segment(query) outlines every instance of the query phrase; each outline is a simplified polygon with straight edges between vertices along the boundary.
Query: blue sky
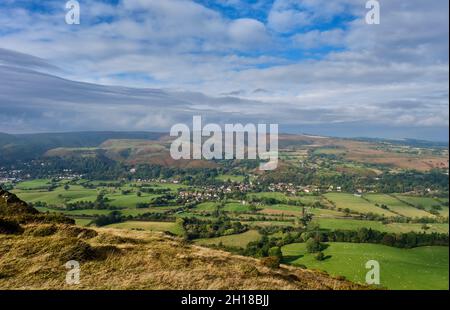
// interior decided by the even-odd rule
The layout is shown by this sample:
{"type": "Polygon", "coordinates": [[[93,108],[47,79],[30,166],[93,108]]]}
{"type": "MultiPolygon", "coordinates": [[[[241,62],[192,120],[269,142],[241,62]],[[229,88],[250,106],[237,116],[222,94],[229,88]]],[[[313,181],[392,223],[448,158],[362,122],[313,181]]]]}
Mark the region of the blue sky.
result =
{"type": "Polygon", "coordinates": [[[0,105],[9,115],[0,115],[0,132],[50,131],[94,129],[141,130],[166,130],[176,121],[190,119],[195,112],[213,120],[262,121],[283,124],[300,132],[313,128],[328,128],[326,132],[333,136],[333,128],[347,128],[341,135],[357,135],[362,123],[367,135],[393,137],[427,134],[427,138],[448,140],[448,134],[443,132],[448,126],[448,0],[397,0],[381,1],[381,25],[365,24],[366,0],[113,0],[81,0],[81,25],[65,24],[65,0],[2,0],[0,8],[0,105]],[[62,100],[54,86],[60,78],[68,81],[63,87],[79,89],[79,93],[65,90],[72,97],[62,100]],[[165,92],[165,102],[161,103],[159,93],[145,93],[145,100],[135,94],[142,94],[142,89],[157,89],[165,92]],[[85,115],[87,105],[97,119],[85,115]],[[31,90],[44,90],[38,99],[31,90]],[[130,88],[123,97],[119,87],[130,88]],[[92,90],[89,97],[82,93],[86,88],[92,90]],[[180,106],[180,100],[188,104],[180,106]]]}

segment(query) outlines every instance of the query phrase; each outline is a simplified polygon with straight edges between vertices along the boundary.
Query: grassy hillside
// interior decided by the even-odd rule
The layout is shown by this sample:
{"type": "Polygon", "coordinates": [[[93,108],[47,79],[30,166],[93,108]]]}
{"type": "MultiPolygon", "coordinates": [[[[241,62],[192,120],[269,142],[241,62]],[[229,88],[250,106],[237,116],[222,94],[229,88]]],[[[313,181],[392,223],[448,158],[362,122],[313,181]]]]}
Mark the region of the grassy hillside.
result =
{"type": "Polygon", "coordinates": [[[178,239],[157,233],[107,229],[84,229],[71,226],[34,225],[28,226],[22,235],[0,235],[0,289],[190,289],[359,289],[360,287],[347,281],[338,280],[321,273],[286,266],[276,269],[267,268],[258,260],[187,244],[178,239]],[[63,264],[72,259],[79,260],[82,272],[79,285],[72,286],[65,284],[67,270],[63,264]]]}

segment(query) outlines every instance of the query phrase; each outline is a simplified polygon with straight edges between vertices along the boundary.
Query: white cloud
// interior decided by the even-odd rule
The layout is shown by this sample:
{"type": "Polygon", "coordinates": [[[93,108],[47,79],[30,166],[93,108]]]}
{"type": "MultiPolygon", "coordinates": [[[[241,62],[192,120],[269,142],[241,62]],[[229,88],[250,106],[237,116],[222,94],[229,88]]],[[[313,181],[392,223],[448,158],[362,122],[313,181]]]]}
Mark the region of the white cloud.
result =
{"type": "Polygon", "coordinates": [[[230,24],[229,31],[232,41],[237,43],[241,45],[250,45],[254,46],[256,45],[261,46],[261,44],[268,43],[268,36],[266,32],[266,29],[264,24],[254,19],[243,18],[235,20],[230,24]]]}
{"type": "MultiPolygon", "coordinates": [[[[381,26],[364,24],[365,0],[277,0],[266,13],[267,20],[250,16],[232,18],[193,1],[171,0],[122,0],[117,7],[93,0],[82,5],[82,25],[75,27],[65,25],[63,12],[48,14],[10,7],[0,10],[0,47],[40,57],[49,61],[2,52],[3,66],[7,60],[9,66],[17,61],[73,80],[103,84],[183,90],[205,93],[212,96],[230,93],[239,95],[251,102],[227,101],[199,98],[185,100],[186,92],[161,104],[151,95],[152,109],[160,111],[177,102],[165,113],[148,113],[155,116],[154,124],[160,126],[196,109],[211,113],[220,104],[222,110],[233,116],[242,115],[256,119],[271,118],[289,123],[363,121],[402,125],[412,123],[416,126],[448,126],[448,1],[395,0],[382,2],[381,26]],[[319,28],[344,12],[356,18],[338,27],[319,28]],[[330,53],[311,54],[311,49],[328,49],[330,53]],[[42,69],[49,64],[59,67],[61,71],[51,68],[42,69]],[[287,40],[280,32],[292,34],[287,40]],[[180,108],[179,101],[187,103],[180,108]]],[[[69,111],[76,115],[81,103],[89,104],[89,115],[83,113],[83,119],[72,122],[85,126],[92,124],[108,126],[93,120],[101,109],[122,127],[146,124],[146,113],[138,113],[150,96],[141,90],[127,90],[124,95],[114,87],[96,98],[97,91],[89,92],[89,99],[52,106],[62,115],[69,111]],[[110,99],[118,105],[113,110],[104,106],[110,99]]],[[[11,99],[16,91],[24,101],[30,99],[19,92],[43,77],[31,71],[27,76],[28,85],[20,82],[22,75],[15,71],[16,79],[3,78],[3,106],[13,111],[11,104],[21,108],[14,124],[21,124],[19,115],[39,114],[36,107],[11,99]]],[[[48,99],[47,105],[56,104],[61,98],[35,87],[32,95],[48,99]]],[[[225,1],[222,5],[236,5],[248,8],[248,4],[237,0],[225,1]]],[[[45,102],[31,100],[35,104],[42,107],[45,102]]],[[[49,114],[42,114],[42,120],[49,120],[49,114]]],[[[3,67],[3,74],[12,74],[3,67]]],[[[35,126],[46,126],[43,121],[35,126]]],[[[255,5],[263,7],[262,0],[255,5]]]]}

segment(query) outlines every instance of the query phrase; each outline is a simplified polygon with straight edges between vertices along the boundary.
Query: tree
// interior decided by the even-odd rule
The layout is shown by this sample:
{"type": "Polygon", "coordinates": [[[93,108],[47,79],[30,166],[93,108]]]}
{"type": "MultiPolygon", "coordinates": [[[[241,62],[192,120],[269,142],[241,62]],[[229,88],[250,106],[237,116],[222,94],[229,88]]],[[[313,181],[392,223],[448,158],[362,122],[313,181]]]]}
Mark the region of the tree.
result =
{"type": "Polygon", "coordinates": [[[66,190],[66,191],[70,189],[70,188],[69,184],[65,184],[64,186],[64,190],[66,190]]]}
{"type": "Polygon", "coordinates": [[[306,248],[309,253],[316,253],[321,251],[323,247],[321,243],[317,239],[313,238],[309,238],[306,243],[306,248]]]}
{"type": "Polygon", "coordinates": [[[322,253],[321,251],[317,253],[315,257],[315,259],[319,261],[323,261],[325,258],[325,254],[324,256],[323,251],[322,253]]]}
{"type": "Polygon", "coordinates": [[[277,247],[273,247],[269,249],[269,256],[272,256],[277,257],[281,259],[283,256],[282,252],[280,247],[276,246],[277,247]]]}

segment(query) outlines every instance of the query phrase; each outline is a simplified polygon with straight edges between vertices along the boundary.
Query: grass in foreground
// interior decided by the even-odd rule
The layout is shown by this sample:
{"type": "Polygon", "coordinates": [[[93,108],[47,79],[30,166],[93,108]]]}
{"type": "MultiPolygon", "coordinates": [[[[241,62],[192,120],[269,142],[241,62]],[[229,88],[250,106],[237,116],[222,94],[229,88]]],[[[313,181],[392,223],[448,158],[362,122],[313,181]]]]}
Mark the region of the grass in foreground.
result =
{"type": "Polygon", "coordinates": [[[23,235],[0,235],[0,289],[175,289],[179,290],[218,289],[262,290],[267,289],[361,289],[362,287],[347,281],[336,279],[322,273],[286,266],[276,269],[265,267],[259,260],[187,244],[176,238],[166,236],[160,233],[107,229],[97,229],[97,237],[91,233],[77,234],[73,228],[59,225],[57,231],[43,227],[27,227],[23,235]],[[71,259],[79,260],[82,272],[79,285],[67,285],[65,280],[67,271],[64,264],[71,259]],[[36,236],[36,228],[40,235],[36,236]]]}

